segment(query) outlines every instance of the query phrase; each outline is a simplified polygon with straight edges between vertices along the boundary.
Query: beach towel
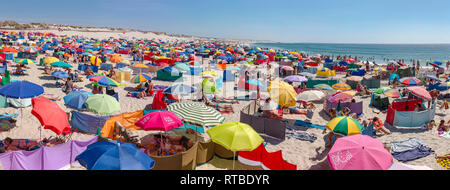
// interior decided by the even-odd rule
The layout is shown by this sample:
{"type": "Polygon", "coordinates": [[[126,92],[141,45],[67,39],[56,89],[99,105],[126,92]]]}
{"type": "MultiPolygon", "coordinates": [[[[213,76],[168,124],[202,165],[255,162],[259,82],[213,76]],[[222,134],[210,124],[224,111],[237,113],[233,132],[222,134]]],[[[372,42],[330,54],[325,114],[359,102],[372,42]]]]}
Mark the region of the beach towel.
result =
{"type": "Polygon", "coordinates": [[[412,161],[417,159],[425,157],[435,152],[430,148],[426,146],[422,145],[420,145],[420,146],[413,149],[401,152],[396,152],[392,153],[393,157],[398,160],[404,162],[412,161]]]}
{"type": "Polygon", "coordinates": [[[286,134],[287,137],[293,138],[299,140],[314,142],[317,138],[315,135],[316,134],[305,132],[306,131],[289,130],[286,134]]]}
{"type": "Polygon", "coordinates": [[[439,135],[440,137],[449,138],[450,140],[450,131],[446,132],[442,133],[444,134],[439,135]]]}
{"type": "Polygon", "coordinates": [[[297,126],[302,126],[307,127],[321,129],[321,130],[325,129],[325,126],[319,125],[314,124],[300,120],[298,120],[293,124],[297,126]]]}
{"type": "MultiPolygon", "coordinates": [[[[440,166],[447,170],[450,170],[450,158],[444,158],[446,159],[441,158],[437,158],[437,162],[438,162],[440,166]]],[[[450,153],[446,154],[445,155],[445,156],[449,156],[450,154],[450,153]]]]}
{"type": "Polygon", "coordinates": [[[423,141],[417,138],[409,138],[408,140],[402,141],[393,142],[389,144],[390,148],[393,152],[403,152],[415,149],[416,148],[422,146],[428,146],[423,141]]]}

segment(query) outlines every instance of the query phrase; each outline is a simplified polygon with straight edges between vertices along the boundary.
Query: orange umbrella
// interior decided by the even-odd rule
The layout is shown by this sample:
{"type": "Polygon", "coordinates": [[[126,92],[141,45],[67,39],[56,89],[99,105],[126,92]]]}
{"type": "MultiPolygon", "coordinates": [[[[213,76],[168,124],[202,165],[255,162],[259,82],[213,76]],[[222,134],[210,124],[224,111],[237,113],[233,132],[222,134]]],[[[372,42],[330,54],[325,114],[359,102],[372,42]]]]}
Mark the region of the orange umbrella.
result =
{"type": "Polygon", "coordinates": [[[33,108],[31,112],[40,122],[41,125],[44,126],[44,129],[50,129],[58,135],[62,133],[67,134],[70,132],[70,127],[67,113],[58,106],[58,104],[48,99],[43,97],[37,98],[32,98],[32,104],[33,108]]]}
{"type": "Polygon", "coordinates": [[[11,53],[17,53],[19,52],[15,49],[11,47],[8,47],[1,49],[0,52],[11,53]]]}
{"type": "Polygon", "coordinates": [[[119,55],[115,54],[111,56],[110,61],[113,63],[118,63],[122,61],[124,59],[119,55]]]}

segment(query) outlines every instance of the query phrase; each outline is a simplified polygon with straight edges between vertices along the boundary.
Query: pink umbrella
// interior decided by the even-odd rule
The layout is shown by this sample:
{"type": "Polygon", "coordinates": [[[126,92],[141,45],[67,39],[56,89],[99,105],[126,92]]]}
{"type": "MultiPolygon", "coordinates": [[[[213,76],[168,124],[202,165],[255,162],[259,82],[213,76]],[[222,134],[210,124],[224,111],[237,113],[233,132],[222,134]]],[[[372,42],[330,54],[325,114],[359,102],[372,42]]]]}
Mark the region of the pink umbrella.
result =
{"type": "Polygon", "coordinates": [[[351,99],[354,97],[350,94],[341,92],[338,92],[338,93],[330,97],[330,102],[336,103],[340,101],[343,102],[351,99]]]}
{"type": "Polygon", "coordinates": [[[334,170],[387,170],[393,161],[392,155],[386,150],[381,142],[369,136],[357,134],[357,135],[348,136],[337,139],[334,145],[328,154],[327,158],[331,168],[334,170]]]}
{"type": "Polygon", "coordinates": [[[432,101],[432,98],[429,92],[425,89],[421,87],[415,86],[411,87],[407,87],[406,89],[413,94],[419,97],[425,98],[426,99],[430,101],[431,99],[432,101]]]}
{"type": "Polygon", "coordinates": [[[182,126],[183,124],[180,118],[177,117],[174,113],[166,111],[155,111],[157,112],[152,112],[147,114],[144,116],[138,121],[135,124],[145,130],[166,131],[182,126]]]}

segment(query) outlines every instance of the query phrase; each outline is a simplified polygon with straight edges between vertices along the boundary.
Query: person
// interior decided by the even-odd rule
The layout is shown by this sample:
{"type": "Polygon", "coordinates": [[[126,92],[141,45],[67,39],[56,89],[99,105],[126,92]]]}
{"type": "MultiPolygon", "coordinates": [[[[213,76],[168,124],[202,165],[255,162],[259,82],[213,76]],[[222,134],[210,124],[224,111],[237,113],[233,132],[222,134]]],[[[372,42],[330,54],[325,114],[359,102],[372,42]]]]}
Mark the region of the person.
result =
{"type": "Polygon", "coordinates": [[[98,92],[98,86],[97,85],[93,85],[92,92],[94,94],[98,94],[99,90],[98,92]]]}
{"type": "Polygon", "coordinates": [[[154,85],[151,80],[150,78],[145,84],[145,86],[146,90],[145,90],[148,96],[152,96],[154,92],[154,85]]]}
{"type": "Polygon", "coordinates": [[[445,120],[441,120],[439,125],[437,129],[438,133],[441,134],[445,132],[448,132],[450,127],[449,125],[445,124],[445,120]]]}
{"type": "Polygon", "coordinates": [[[415,109],[416,112],[420,112],[425,110],[425,109],[422,104],[423,103],[418,103],[415,109]]]}
{"type": "Polygon", "coordinates": [[[388,129],[384,127],[384,123],[377,117],[372,118],[374,119],[368,119],[373,121],[372,122],[372,123],[376,132],[382,132],[387,135],[392,134],[388,129]]]}
{"type": "Polygon", "coordinates": [[[356,87],[356,91],[360,93],[362,92],[363,88],[362,84],[360,83],[362,82],[358,82],[357,86],[356,87]]]}
{"type": "Polygon", "coordinates": [[[436,124],[434,120],[432,120],[426,124],[425,127],[427,130],[432,130],[433,127],[437,125],[436,124]]]}
{"type": "Polygon", "coordinates": [[[272,118],[282,118],[282,115],[277,114],[274,110],[276,110],[277,104],[271,100],[270,96],[269,98],[266,99],[261,106],[261,110],[263,111],[262,115],[263,117],[272,118]]]}
{"type": "Polygon", "coordinates": [[[11,139],[10,137],[6,137],[3,141],[3,146],[6,152],[12,151],[23,150],[30,151],[38,148],[39,147],[39,143],[36,141],[34,141],[26,139],[11,139]]]}
{"type": "Polygon", "coordinates": [[[117,93],[113,90],[115,89],[111,86],[107,86],[106,89],[106,94],[110,95],[111,96],[115,95],[117,93]]]}
{"type": "Polygon", "coordinates": [[[350,108],[346,107],[344,107],[341,112],[341,115],[344,116],[348,116],[349,115],[351,111],[350,108]]]}
{"type": "Polygon", "coordinates": [[[228,104],[226,104],[214,103],[210,101],[206,98],[204,98],[205,104],[205,105],[215,108],[219,110],[223,110],[227,112],[231,112],[234,113],[234,111],[232,105],[228,104]]]}
{"type": "Polygon", "coordinates": [[[91,76],[95,74],[94,73],[90,68],[91,67],[87,67],[85,71],[85,75],[87,76],[91,76]]]}
{"type": "Polygon", "coordinates": [[[104,94],[103,90],[103,86],[99,86],[98,89],[98,94],[104,94]]]}
{"type": "Polygon", "coordinates": [[[336,108],[330,108],[328,111],[329,114],[331,119],[335,118],[336,116],[337,118],[337,112],[336,108]]]}
{"type": "Polygon", "coordinates": [[[443,103],[442,103],[440,108],[441,110],[445,108],[446,110],[449,109],[449,104],[447,100],[444,100],[443,103]]]}
{"type": "Polygon", "coordinates": [[[432,101],[428,101],[428,108],[431,108],[431,104],[434,104],[437,98],[440,94],[440,91],[436,90],[432,90],[429,92],[432,98],[432,101]]]}
{"type": "Polygon", "coordinates": [[[66,94],[71,93],[69,92],[73,92],[72,91],[75,86],[72,81],[71,77],[68,77],[67,80],[64,85],[63,90],[66,94]]]}

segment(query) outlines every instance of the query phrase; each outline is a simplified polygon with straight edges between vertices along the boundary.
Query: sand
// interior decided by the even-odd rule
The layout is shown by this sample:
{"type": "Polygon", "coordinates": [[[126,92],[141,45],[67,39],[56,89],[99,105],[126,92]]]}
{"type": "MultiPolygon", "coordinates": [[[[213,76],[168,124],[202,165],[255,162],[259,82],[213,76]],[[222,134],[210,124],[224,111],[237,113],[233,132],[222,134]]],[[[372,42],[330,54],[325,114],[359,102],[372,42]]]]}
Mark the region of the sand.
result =
{"type": "MultiPolygon", "coordinates": [[[[329,150],[325,148],[324,134],[322,134],[322,130],[302,127],[298,127],[299,129],[316,134],[319,137],[313,142],[303,141],[287,138],[279,144],[275,145],[268,144],[266,147],[269,152],[282,150],[284,159],[293,164],[297,165],[299,170],[317,170],[330,169],[326,157],[329,150]]],[[[1,109],[1,112],[14,113],[19,113],[18,126],[9,131],[0,133],[0,139],[7,137],[16,138],[39,139],[40,136],[45,137],[56,136],[51,130],[39,130],[39,121],[31,114],[32,106],[20,109],[10,107],[1,109]]],[[[406,140],[412,137],[416,137],[421,139],[439,155],[450,153],[450,139],[446,139],[438,136],[436,128],[430,131],[419,131],[415,130],[405,131],[401,131],[389,128],[394,134],[375,137],[384,143],[406,140]]],[[[55,86],[56,80],[42,74],[43,72],[42,67],[35,64],[30,64],[27,69],[28,76],[13,76],[11,80],[27,80],[45,87],[45,93],[52,94],[59,96],[61,100],[57,101],[58,105],[67,112],[74,110],[66,107],[62,99],[66,94],[59,88],[55,86]]],[[[133,37],[138,38],[169,40],[177,40],[177,38],[164,35],[159,35],[147,33],[131,32],[125,34],[116,32],[89,32],[67,31],[59,32],[55,30],[40,32],[52,32],[59,35],[63,34],[68,35],[80,35],[91,38],[106,39],[110,37],[121,38],[126,37],[130,39],[133,37]]],[[[135,87],[136,84],[125,83],[120,87],[114,90],[119,93],[119,97],[121,108],[121,113],[145,109],[152,103],[152,97],[141,99],[126,97],[129,87],[135,87]]],[[[216,157],[204,165],[197,167],[198,170],[216,170],[231,169],[233,161],[222,159],[216,157]]],[[[409,162],[406,164],[427,166],[433,169],[441,170],[443,168],[438,165],[433,154],[429,156],[409,162]]],[[[386,116],[386,113],[375,114],[369,106],[370,98],[363,98],[356,96],[356,101],[363,101],[364,107],[364,114],[363,119],[371,118],[376,116],[384,120],[386,116]]],[[[316,108],[314,111],[314,116],[311,122],[315,124],[326,125],[330,119],[322,113],[323,108],[323,104],[316,104],[316,108]]],[[[249,101],[240,101],[240,103],[232,105],[236,113],[224,114],[226,121],[240,121],[240,115],[239,110],[249,104],[249,101]]],[[[437,110],[435,119],[438,123],[441,119],[448,120],[450,119],[449,111],[437,110]]],[[[184,75],[185,80],[181,83],[191,84],[192,80],[198,87],[202,79],[197,76],[191,78],[191,75],[184,75]]],[[[228,82],[223,85],[226,86],[227,97],[234,97],[233,88],[235,84],[232,82],[228,82]]],[[[72,135],[72,139],[77,140],[90,139],[93,135],[82,134],[77,132],[72,135]]],[[[244,165],[236,161],[236,169],[252,170],[263,168],[244,165]]],[[[91,91],[89,81],[84,78],[84,82],[79,82],[75,84],[82,87],[87,91],[91,91]]],[[[293,119],[304,120],[307,118],[302,115],[288,115],[286,119],[293,119]]],[[[155,85],[165,85],[169,86],[179,82],[172,83],[154,80],[155,85]]],[[[140,137],[153,133],[155,133],[141,130],[134,132],[140,137]]],[[[204,141],[208,139],[207,133],[198,139],[204,141]]],[[[335,77],[345,82],[344,75],[338,75],[335,77]]],[[[169,133],[183,134],[182,130],[175,130],[169,133]]],[[[183,101],[189,101],[187,99],[196,97],[183,97],[183,101]]],[[[83,169],[85,168],[73,166],[71,169],[83,169]]],[[[79,67],[70,60],[69,63],[73,64],[74,68],[79,67]]],[[[387,82],[382,80],[382,86],[386,86],[387,82]]],[[[240,91],[238,95],[243,95],[244,92],[240,91]]],[[[130,57],[124,56],[125,59],[131,59],[130,57]]],[[[204,67],[207,67],[205,58],[205,63],[204,67]]],[[[42,57],[45,55],[41,55],[38,59],[42,57]]]]}

